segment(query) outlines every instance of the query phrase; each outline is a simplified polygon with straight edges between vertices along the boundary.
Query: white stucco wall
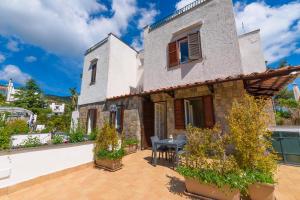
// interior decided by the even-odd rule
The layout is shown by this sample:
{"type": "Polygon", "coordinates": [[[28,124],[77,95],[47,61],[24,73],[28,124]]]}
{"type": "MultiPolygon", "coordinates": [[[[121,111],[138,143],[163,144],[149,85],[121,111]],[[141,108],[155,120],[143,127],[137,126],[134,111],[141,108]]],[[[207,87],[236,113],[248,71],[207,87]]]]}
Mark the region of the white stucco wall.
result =
{"type": "Polygon", "coordinates": [[[99,47],[85,56],[84,61],[84,65],[83,69],[82,76],[81,90],[78,102],[78,105],[80,105],[92,103],[102,101],[104,101],[106,97],[107,87],[108,74],[109,62],[109,56],[110,46],[108,41],[104,43],[99,47]],[[90,86],[91,79],[91,75],[92,71],[90,68],[91,61],[95,59],[98,59],[97,63],[96,80],[95,84],[91,85],[90,86]]]}
{"type": "Polygon", "coordinates": [[[189,83],[197,81],[202,81],[225,77],[242,73],[241,61],[240,56],[238,40],[233,11],[233,6],[231,0],[211,0],[196,8],[193,9],[149,33],[147,27],[144,31],[144,50],[145,54],[144,71],[144,87],[146,91],[159,88],[189,83]],[[168,68],[168,61],[167,57],[168,43],[181,36],[180,30],[189,29],[193,25],[200,31],[201,37],[203,57],[203,61],[195,61],[172,68],[168,68]]]}
{"type": "Polygon", "coordinates": [[[136,80],[137,74],[137,52],[131,48],[119,39],[114,36],[115,35],[110,35],[109,40],[110,47],[109,62],[108,78],[107,93],[107,97],[110,97],[122,95],[130,93],[130,87],[135,88],[137,84],[136,80]]]}
{"type": "Polygon", "coordinates": [[[242,62],[243,70],[245,74],[249,74],[255,72],[263,72],[266,70],[266,66],[262,48],[260,36],[260,32],[261,31],[258,30],[251,32],[239,36],[239,42],[241,57],[242,62]]]}
{"type": "Polygon", "coordinates": [[[14,185],[40,176],[45,175],[73,167],[83,164],[88,163],[93,161],[93,144],[85,144],[83,145],[71,146],[63,148],[58,148],[42,150],[36,150],[27,152],[19,153],[11,153],[7,155],[0,155],[0,175],[3,177],[0,177],[0,188],[14,185]]]}

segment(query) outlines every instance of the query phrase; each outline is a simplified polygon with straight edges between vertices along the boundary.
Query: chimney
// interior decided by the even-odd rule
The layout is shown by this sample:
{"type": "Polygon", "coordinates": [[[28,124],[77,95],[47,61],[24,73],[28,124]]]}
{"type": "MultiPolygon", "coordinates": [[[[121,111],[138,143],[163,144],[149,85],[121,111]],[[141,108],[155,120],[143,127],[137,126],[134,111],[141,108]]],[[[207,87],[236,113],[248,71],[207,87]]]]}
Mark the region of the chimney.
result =
{"type": "Polygon", "coordinates": [[[293,87],[294,97],[296,101],[299,101],[300,99],[299,100],[300,96],[300,93],[298,85],[295,83],[293,83],[293,87]]]}

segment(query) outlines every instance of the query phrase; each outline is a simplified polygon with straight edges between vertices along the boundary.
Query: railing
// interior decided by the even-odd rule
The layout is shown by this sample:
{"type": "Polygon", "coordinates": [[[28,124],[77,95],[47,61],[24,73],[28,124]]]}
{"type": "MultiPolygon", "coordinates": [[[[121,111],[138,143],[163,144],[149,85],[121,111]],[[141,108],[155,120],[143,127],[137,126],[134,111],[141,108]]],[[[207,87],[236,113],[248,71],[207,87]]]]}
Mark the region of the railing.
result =
{"type": "Polygon", "coordinates": [[[151,25],[149,31],[151,31],[163,25],[177,17],[181,15],[187,11],[192,9],[201,4],[209,0],[195,0],[195,1],[176,11],[170,15],[158,21],[151,25]]]}

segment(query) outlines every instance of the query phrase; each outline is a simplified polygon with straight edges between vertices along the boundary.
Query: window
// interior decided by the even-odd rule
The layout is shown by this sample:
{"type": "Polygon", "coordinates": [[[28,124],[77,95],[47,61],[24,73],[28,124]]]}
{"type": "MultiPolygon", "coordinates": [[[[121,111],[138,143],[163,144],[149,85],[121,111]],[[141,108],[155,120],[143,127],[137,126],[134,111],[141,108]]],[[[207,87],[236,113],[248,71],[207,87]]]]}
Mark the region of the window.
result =
{"type": "Polygon", "coordinates": [[[91,85],[95,84],[96,80],[96,76],[97,66],[97,62],[93,62],[91,66],[91,81],[90,85],[91,85]]]}
{"type": "Polygon", "coordinates": [[[182,40],[181,40],[177,43],[179,43],[179,53],[180,63],[184,63],[188,62],[189,58],[188,40],[186,39],[182,40]]]}
{"type": "Polygon", "coordinates": [[[117,109],[115,111],[111,111],[110,114],[110,124],[114,127],[115,127],[118,132],[122,132],[123,128],[123,123],[124,107],[122,106],[117,106],[117,109]]]}
{"type": "Polygon", "coordinates": [[[201,41],[200,37],[200,33],[199,31],[194,33],[189,34],[185,37],[173,42],[169,43],[168,48],[168,57],[169,67],[172,67],[177,66],[180,64],[186,63],[193,60],[197,60],[202,58],[201,41]]]}
{"type": "Polygon", "coordinates": [[[190,124],[196,127],[203,128],[209,128],[214,126],[214,117],[213,100],[212,96],[203,96],[203,97],[188,99],[176,99],[174,103],[174,107],[175,129],[183,129],[187,127],[190,124]]]}

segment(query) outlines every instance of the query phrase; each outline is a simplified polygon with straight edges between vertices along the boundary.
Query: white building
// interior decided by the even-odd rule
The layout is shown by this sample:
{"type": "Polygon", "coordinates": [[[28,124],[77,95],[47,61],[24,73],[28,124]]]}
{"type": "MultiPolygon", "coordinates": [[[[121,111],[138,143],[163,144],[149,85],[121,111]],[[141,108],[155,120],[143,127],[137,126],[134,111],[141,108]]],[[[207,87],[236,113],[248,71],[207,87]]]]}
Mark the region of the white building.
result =
{"type": "Polygon", "coordinates": [[[10,79],[7,87],[6,98],[6,102],[13,102],[17,100],[18,99],[13,96],[21,90],[19,90],[14,88],[14,83],[13,85],[12,79],[10,79]]]}
{"type": "MultiPolygon", "coordinates": [[[[233,9],[233,4],[231,0],[197,0],[183,8],[163,19],[144,28],[144,50],[139,52],[135,50],[116,36],[112,34],[86,51],[84,62],[81,90],[78,103],[80,127],[85,127],[87,133],[96,128],[101,128],[104,122],[108,121],[118,129],[128,135],[137,137],[141,142],[141,147],[146,148],[151,145],[150,137],[156,135],[161,139],[174,135],[185,133],[187,124],[203,128],[212,127],[217,122],[225,131],[228,126],[226,116],[230,109],[233,101],[247,93],[254,96],[262,96],[271,97],[283,87],[295,78],[292,72],[299,71],[300,67],[296,68],[285,68],[278,70],[267,70],[262,50],[259,29],[239,36],[237,33],[233,9]]],[[[270,100],[270,115],[274,118],[271,98],[270,100]]]]}
{"type": "Polygon", "coordinates": [[[64,103],[62,104],[51,103],[49,106],[53,113],[57,115],[63,114],[65,110],[65,105],[64,103]]]}

